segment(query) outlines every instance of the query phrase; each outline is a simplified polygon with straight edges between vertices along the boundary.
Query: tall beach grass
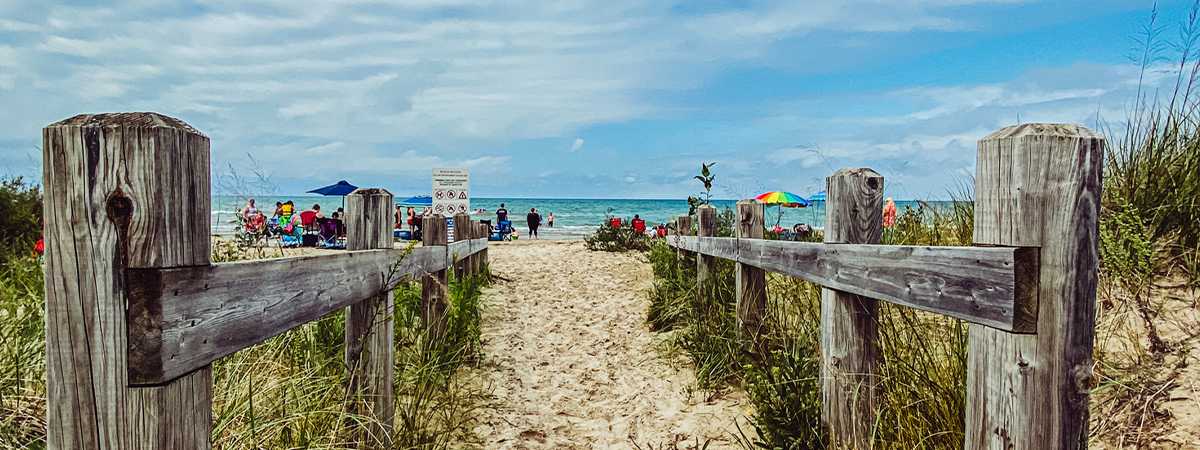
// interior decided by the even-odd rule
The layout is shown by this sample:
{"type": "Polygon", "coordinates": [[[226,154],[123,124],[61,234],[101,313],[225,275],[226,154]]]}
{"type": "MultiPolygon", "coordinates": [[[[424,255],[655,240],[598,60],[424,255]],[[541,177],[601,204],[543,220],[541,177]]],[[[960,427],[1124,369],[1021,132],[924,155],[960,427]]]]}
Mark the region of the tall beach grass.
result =
{"type": "MultiPolygon", "coordinates": [[[[741,430],[737,438],[746,448],[824,449],[829,439],[820,422],[819,376],[820,285],[776,274],[768,274],[768,301],[766,323],[757,354],[737,341],[732,262],[718,259],[712,286],[696,287],[694,256],[679,257],[675,250],[658,243],[648,253],[656,278],[651,290],[647,321],[652,329],[661,332],[664,351],[683,355],[696,368],[696,389],[707,392],[730,387],[744,389],[751,400],[754,430],[741,430]]],[[[884,303],[880,304],[880,360],[878,433],[874,439],[877,448],[961,448],[966,369],[966,327],[957,320],[884,303]]],[[[919,245],[970,245],[974,211],[968,193],[959,193],[949,209],[940,212],[925,204],[901,212],[896,225],[884,233],[885,243],[919,245]]],[[[732,213],[718,215],[718,234],[730,235],[732,231],[732,213]]]]}
{"type": "MultiPolygon", "coordinates": [[[[356,448],[364,438],[362,432],[373,419],[356,413],[347,386],[344,347],[344,312],[338,311],[269,339],[213,363],[213,444],[218,449],[329,449],[356,448]]],[[[462,278],[451,276],[448,288],[452,304],[448,312],[448,330],[443,339],[430,343],[420,325],[420,284],[399,279],[394,295],[395,371],[395,448],[442,449],[476,441],[470,432],[475,410],[490,399],[490,391],[463,381],[463,370],[479,362],[483,355],[480,339],[480,301],[482,289],[491,282],[486,266],[482,273],[462,278]]],[[[24,256],[0,266],[0,449],[31,449],[44,447],[46,409],[44,287],[41,260],[24,256]]],[[[214,260],[231,261],[257,254],[253,249],[214,246],[214,260]]]]}

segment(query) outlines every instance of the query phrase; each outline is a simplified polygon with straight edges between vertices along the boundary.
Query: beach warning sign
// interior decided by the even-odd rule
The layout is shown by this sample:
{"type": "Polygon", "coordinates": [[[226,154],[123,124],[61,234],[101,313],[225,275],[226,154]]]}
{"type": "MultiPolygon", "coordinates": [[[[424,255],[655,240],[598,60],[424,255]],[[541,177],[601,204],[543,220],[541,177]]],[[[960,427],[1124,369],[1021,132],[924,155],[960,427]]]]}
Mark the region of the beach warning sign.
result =
{"type": "Polygon", "coordinates": [[[446,216],[452,216],[457,213],[467,213],[470,209],[469,191],[470,187],[469,174],[469,169],[432,168],[432,204],[434,213],[446,216]]]}

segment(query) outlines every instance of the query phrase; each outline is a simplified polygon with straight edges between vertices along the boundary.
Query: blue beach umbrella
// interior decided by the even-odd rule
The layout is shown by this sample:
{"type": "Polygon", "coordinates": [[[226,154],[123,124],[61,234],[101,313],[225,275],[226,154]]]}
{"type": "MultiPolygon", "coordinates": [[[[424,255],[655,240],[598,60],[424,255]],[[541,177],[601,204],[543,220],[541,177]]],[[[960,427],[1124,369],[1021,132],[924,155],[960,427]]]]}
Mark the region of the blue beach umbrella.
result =
{"type": "MultiPolygon", "coordinates": [[[[820,192],[809,197],[810,202],[811,201],[818,201],[825,202],[826,200],[826,191],[820,191],[820,192]]],[[[815,221],[815,216],[811,218],[815,221]]]]}
{"type": "Polygon", "coordinates": [[[345,206],[345,196],[359,188],[353,185],[344,180],[337,182],[339,183],[312,190],[306,192],[311,193],[315,193],[326,196],[343,196],[343,209],[345,206]]]}
{"type": "Polygon", "coordinates": [[[345,196],[357,189],[358,188],[344,180],[337,182],[339,183],[312,190],[306,192],[311,193],[315,193],[327,196],[345,196]]]}

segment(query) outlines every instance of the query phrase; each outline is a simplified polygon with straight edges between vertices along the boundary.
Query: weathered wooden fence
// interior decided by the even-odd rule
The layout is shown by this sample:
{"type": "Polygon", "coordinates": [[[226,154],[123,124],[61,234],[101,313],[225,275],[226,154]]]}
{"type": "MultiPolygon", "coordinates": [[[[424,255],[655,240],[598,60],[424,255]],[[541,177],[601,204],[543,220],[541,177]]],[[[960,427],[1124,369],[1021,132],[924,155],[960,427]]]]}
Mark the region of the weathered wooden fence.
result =
{"type": "Polygon", "coordinates": [[[50,449],[206,449],[212,446],[212,361],[345,307],[347,376],[360,413],[377,419],[377,426],[367,427],[365,441],[388,447],[392,421],[392,298],[385,275],[423,277],[424,295],[423,323],[436,337],[445,329],[446,269],[458,260],[466,272],[485,262],[486,233],[478,223],[459,227],[455,243],[446,243],[446,220],[426,218],[424,246],[415,249],[394,272],[388,269],[404,252],[392,246],[392,195],[383,189],[359,189],[347,198],[347,251],[335,254],[216,264],[210,264],[210,175],[208,138],[182,121],[153,113],[81,115],[48,126],[43,130],[48,411],[47,440],[50,449]]]}
{"type": "MultiPolygon", "coordinates": [[[[1104,141],[1100,135],[1079,125],[1027,124],[999,130],[979,142],[975,191],[974,247],[881,246],[883,178],[870,169],[842,169],[828,178],[824,243],[763,241],[763,205],[751,200],[737,203],[737,238],[715,238],[715,208],[703,205],[698,212],[697,236],[679,236],[668,240],[681,251],[698,252],[698,284],[708,283],[714,256],[735,261],[739,334],[752,340],[765,312],[764,269],[823,285],[820,321],[822,419],[830,430],[832,448],[870,448],[876,416],[878,299],[969,321],[965,449],[1086,449],[1089,393],[1094,384],[1092,360],[1098,255],[1098,221],[1104,141]]],[[[678,221],[679,230],[692,230],[686,215],[678,221]]]]}

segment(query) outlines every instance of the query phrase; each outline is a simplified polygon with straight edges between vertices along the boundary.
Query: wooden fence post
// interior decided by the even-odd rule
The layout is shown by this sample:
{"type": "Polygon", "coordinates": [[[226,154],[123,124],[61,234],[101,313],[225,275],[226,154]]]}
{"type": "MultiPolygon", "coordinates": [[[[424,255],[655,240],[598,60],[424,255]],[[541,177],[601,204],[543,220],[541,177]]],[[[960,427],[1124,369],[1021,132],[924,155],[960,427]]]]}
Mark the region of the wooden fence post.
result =
{"type": "Polygon", "coordinates": [[[154,113],[80,115],[49,125],[43,129],[45,241],[47,408],[47,445],[49,449],[206,449],[211,447],[212,381],[210,365],[160,386],[130,387],[128,354],[155,349],[138,348],[141,340],[127,336],[128,321],[146,320],[153,315],[144,311],[126,310],[125,269],[210,265],[210,214],[209,139],[180,120],[154,113]]]}
{"type": "MultiPolygon", "coordinates": [[[[688,215],[679,215],[676,220],[676,230],[678,236],[692,236],[691,225],[691,217],[688,215]]],[[[679,261],[682,261],[686,255],[686,251],[681,249],[677,249],[679,261]]]]}
{"type": "MultiPolygon", "coordinates": [[[[422,278],[422,326],[426,329],[429,342],[435,342],[443,337],[446,330],[446,311],[450,305],[447,296],[447,271],[443,269],[429,274],[422,278]]],[[[432,214],[423,218],[422,226],[424,246],[447,246],[447,227],[446,218],[439,214],[432,214]]]]}
{"type": "MultiPolygon", "coordinates": [[[[472,226],[469,214],[465,213],[456,213],[454,216],[454,242],[469,240],[472,236],[472,226]]],[[[454,264],[455,278],[460,279],[469,274],[469,262],[465,256],[462,259],[454,264]]]]}
{"type": "MultiPolygon", "coordinates": [[[[757,342],[763,317],[766,309],[766,281],[764,269],[738,262],[735,267],[738,334],[743,341],[757,342]]],[[[737,215],[738,219],[736,233],[738,239],[764,239],[764,205],[755,199],[744,199],[736,203],[737,215]]]]}
{"type": "MultiPolygon", "coordinates": [[[[700,294],[701,298],[707,298],[710,293],[708,290],[712,289],[712,273],[715,269],[715,257],[697,253],[697,284],[700,289],[700,294]]],[[[697,210],[697,237],[712,237],[716,235],[716,208],[711,205],[701,205],[697,210]]]]}
{"type": "MultiPolygon", "coordinates": [[[[475,271],[478,272],[484,271],[484,267],[487,263],[487,248],[485,247],[484,249],[474,254],[475,260],[475,271]]],[[[487,223],[475,222],[475,238],[488,239],[488,235],[492,234],[492,230],[487,228],[487,223]]]]}
{"type": "MultiPolygon", "coordinates": [[[[359,413],[377,419],[378,423],[367,425],[364,438],[367,448],[390,448],[394,415],[393,402],[394,325],[392,319],[394,298],[390,292],[384,292],[346,308],[345,355],[351,392],[355,394],[359,413]]],[[[346,197],[347,250],[393,249],[393,195],[383,189],[358,189],[346,197]]]]}
{"type": "MultiPolygon", "coordinates": [[[[831,448],[870,449],[875,419],[875,389],[878,370],[878,300],[823,288],[821,304],[821,382],[822,418],[830,429],[831,448]]],[[[882,232],[882,205],[884,178],[870,169],[840,169],[827,179],[827,205],[824,243],[880,244],[882,232]]]]}
{"type": "Polygon", "coordinates": [[[1036,334],[1015,334],[972,323],[969,337],[965,448],[1072,449],[1087,447],[1089,392],[1096,385],[1092,373],[1095,305],[1098,263],[1098,222],[1104,142],[1102,136],[1080,125],[1028,124],[1004,128],[979,141],[977,164],[974,239],[976,244],[1041,247],[1036,334]]]}

